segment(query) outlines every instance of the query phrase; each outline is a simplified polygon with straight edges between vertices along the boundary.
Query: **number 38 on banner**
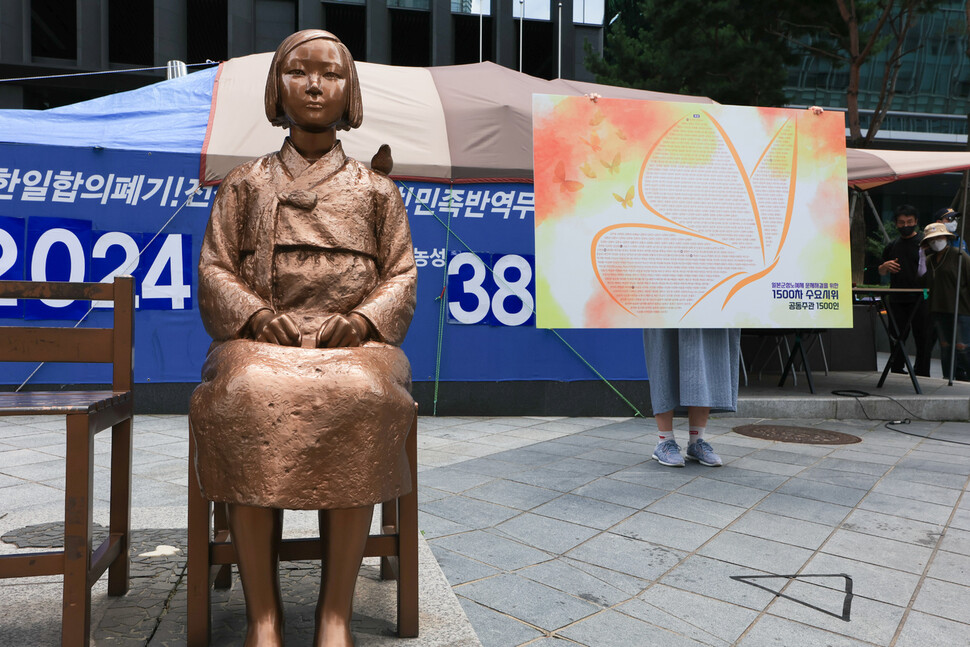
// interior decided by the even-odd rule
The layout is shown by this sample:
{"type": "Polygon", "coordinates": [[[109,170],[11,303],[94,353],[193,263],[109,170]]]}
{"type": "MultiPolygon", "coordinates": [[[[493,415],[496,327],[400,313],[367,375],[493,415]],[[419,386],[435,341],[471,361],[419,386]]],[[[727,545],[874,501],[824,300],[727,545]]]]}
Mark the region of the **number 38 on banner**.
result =
{"type": "Polygon", "coordinates": [[[534,325],[535,293],[534,268],[534,256],[514,254],[477,254],[469,252],[451,252],[448,266],[448,309],[450,322],[464,324],[482,324],[508,326],[534,325]]]}

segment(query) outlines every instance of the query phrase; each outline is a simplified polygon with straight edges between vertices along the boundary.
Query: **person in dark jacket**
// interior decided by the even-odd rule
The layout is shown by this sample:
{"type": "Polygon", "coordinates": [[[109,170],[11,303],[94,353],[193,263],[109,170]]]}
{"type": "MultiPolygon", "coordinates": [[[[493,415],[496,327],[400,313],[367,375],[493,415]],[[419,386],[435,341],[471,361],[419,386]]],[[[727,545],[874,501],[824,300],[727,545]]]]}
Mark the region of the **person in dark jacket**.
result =
{"type": "MultiPolygon", "coordinates": [[[[917,231],[918,211],[911,205],[901,205],[895,211],[895,224],[900,236],[885,247],[878,271],[881,276],[889,275],[891,288],[922,288],[922,281],[918,275],[919,247],[924,237],[917,231]]],[[[894,328],[893,334],[904,341],[912,330],[916,353],[914,368],[916,375],[929,377],[930,373],[930,358],[934,340],[925,299],[920,293],[893,295],[887,302],[894,328]]],[[[900,353],[893,353],[891,370],[896,373],[904,372],[904,359],[900,353]]]]}

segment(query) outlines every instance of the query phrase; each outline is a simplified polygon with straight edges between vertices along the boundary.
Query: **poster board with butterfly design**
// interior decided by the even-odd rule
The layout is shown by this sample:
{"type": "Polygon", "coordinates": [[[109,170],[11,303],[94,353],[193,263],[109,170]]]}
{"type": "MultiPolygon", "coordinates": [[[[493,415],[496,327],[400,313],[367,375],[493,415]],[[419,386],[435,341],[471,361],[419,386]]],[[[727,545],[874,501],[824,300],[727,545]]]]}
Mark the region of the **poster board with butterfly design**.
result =
{"type": "Polygon", "coordinates": [[[542,95],[533,95],[537,326],[545,328],[714,328],[836,328],[852,326],[844,114],[799,110],[542,95]]]}

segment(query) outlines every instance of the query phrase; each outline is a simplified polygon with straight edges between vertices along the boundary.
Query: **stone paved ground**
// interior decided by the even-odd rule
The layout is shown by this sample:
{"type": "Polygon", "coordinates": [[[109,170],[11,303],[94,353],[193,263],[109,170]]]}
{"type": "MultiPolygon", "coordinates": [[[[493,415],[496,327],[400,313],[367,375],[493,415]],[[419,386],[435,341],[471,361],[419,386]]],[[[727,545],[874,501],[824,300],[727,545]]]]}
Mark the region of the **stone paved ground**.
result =
{"type": "MultiPolygon", "coordinates": [[[[465,611],[440,612],[449,602],[441,590],[423,590],[422,637],[404,642],[387,635],[393,616],[384,609],[393,596],[366,566],[359,586],[357,629],[358,645],[526,645],[544,647],[635,645],[816,645],[945,646],[970,644],[970,497],[965,496],[970,470],[970,447],[890,432],[874,421],[784,420],[859,435],[862,443],[843,446],[795,445],[756,440],[733,433],[731,427],[751,420],[724,418],[713,420],[708,435],[727,463],[722,468],[664,468],[648,459],[655,442],[651,424],[639,419],[525,418],[421,418],[419,429],[421,530],[426,540],[421,584],[453,590],[465,611]],[[852,580],[852,596],[846,610],[846,576],[852,580]]],[[[41,541],[63,512],[63,420],[0,418],[0,534],[16,542],[41,541]]],[[[137,556],[163,545],[184,546],[187,437],[184,416],[139,416],[136,421],[133,516],[137,556]]],[[[179,587],[185,555],[137,558],[132,593],[120,599],[106,598],[103,580],[95,586],[95,644],[184,645],[184,588],[179,587]]],[[[0,647],[56,644],[60,594],[59,577],[0,581],[0,647]]],[[[293,635],[306,633],[316,585],[315,566],[298,564],[284,573],[289,627],[293,635]]],[[[242,609],[238,588],[217,595],[215,645],[238,644],[242,609]]],[[[970,423],[908,424],[906,432],[970,443],[970,423]]],[[[299,535],[313,529],[305,517],[287,515],[286,533],[299,535]]],[[[96,478],[105,485],[107,444],[99,438],[96,478]]],[[[99,501],[94,521],[105,523],[106,502],[99,501]]],[[[0,542],[0,554],[22,550],[13,543],[0,542]]]]}
{"type": "Polygon", "coordinates": [[[872,421],[778,420],[861,436],[861,444],[835,446],[784,444],[743,437],[729,430],[750,420],[724,418],[713,421],[707,433],[726,465],[711,469],[692,462],[682,469],[664,467],[649,458],[656,440],[651,425],[635,419],[461,419],[432,419],[423,425],[421,448],[439,466],[421,473],[421,528],[485,647],[524,645],[539,647],[595,646],[780,645],[897,646],[970,645],[970,497],[966,496],[970,462],[970,423],[912,423],[904,431],[965,443],[951,444],[896,433],[872,421]]]}

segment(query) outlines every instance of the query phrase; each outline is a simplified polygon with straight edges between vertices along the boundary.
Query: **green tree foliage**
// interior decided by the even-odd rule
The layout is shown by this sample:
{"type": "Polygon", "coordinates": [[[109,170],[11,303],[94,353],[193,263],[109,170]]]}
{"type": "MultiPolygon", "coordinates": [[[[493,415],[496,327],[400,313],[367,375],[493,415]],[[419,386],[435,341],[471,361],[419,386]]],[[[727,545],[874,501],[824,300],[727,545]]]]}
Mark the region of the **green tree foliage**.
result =
{"type": "Polygon", "coordinates": [[[782,89],[786,82],[788,66],[794,64],[800,55],[795,49],[794,41],[801,33],[801,24],[809,22],[803,14],[822,5],[832,5],[831,0],[805,0],[796,3],[777,0],[615,0],[608,4],[608,17],[620,14],[606,30],[604,57],[598,57],[587,43],[587,65],[601,83],[676,93],[708,96],[721,103],[770,106],[784,104],[786,99],[782,89]]]}

